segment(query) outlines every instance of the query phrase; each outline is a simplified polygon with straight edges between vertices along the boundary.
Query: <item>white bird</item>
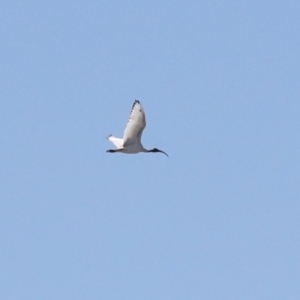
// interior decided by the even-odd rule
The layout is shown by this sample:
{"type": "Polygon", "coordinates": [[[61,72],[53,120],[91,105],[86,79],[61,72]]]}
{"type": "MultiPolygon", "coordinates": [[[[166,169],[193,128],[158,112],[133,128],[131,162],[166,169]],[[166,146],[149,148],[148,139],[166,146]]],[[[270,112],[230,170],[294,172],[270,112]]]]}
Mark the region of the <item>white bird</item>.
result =
{"type": "Polygon", "coordinates": [[[108,152],[113,153],[117,152],[131,154],[135,154],[141,152],[145,152],[147,153],[152,152],[157,153],[155,152],[160,152],[168,156],[168,154],[161,150],[154,148],[149,150],[145,149],[141,143],[141,138],[143,131],[146,126],[146,122],[145,113],[140,101],[135,100],[133,104],[129,119],[126,127],[124,132],[123,139],[115,137],[109,134],[106,138],[110,141],[116,146],[116,149],[112,149],[105,151],[108,152]]]}

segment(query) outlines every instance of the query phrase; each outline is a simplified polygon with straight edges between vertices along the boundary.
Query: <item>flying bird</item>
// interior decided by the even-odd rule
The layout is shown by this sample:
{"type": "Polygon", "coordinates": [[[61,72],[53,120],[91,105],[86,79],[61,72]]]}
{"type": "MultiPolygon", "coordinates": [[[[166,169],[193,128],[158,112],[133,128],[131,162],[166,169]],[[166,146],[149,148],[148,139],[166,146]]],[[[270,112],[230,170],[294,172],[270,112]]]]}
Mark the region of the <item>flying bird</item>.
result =
{"type": "Polygon", "coordinates": [[[155,148],[148,150],[144,148],[141,142],[141,138],[143,131],[146,126],[146,122],[145,113],[143,108],[139,100],[135,100],[133,104],[128,122],[124,132],[123,139],[112,136],[111,134],[107,136],[107,139],[113,143],[116,147],[116,149],[110,149],[105,152],[113,153],[117,152],[131,154],[135,154],[141,152],[149,153],[151,152],[156,153],[160,152],[168,156],[168,154],[161,150],[155,148]]]}

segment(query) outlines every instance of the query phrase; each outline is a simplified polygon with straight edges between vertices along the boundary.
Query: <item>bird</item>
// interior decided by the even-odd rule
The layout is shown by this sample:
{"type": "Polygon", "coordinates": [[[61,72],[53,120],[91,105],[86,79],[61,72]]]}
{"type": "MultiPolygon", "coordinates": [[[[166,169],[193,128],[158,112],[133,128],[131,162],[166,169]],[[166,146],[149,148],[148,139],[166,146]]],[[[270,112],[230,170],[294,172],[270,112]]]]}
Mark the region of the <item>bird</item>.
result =
{"type": "Polygon", "coordinates": [[[144,148],[141,142],[142,133],[146,126],[146,119],[144,110],[139,100],[135,100],[132,106],[131,112],[126,127],[124,131],[123,138],[118,138],[110,134],[106,138],[115,145],[117,149],[110,149],[105,152],[112,153],[117,153],[136,154],[141,152],[148,153],[162,153],[168,156],[167,153],[157,148],[154,148],[149,150],[144,148]]]}

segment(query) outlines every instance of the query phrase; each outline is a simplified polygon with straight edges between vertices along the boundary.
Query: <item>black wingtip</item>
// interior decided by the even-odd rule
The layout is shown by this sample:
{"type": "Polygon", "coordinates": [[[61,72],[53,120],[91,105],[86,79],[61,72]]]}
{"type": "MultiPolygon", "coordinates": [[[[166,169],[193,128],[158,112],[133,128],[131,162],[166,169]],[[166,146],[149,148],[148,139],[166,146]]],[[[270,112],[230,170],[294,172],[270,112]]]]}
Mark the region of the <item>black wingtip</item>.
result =
{"type": "Polygon", "coordinates": [[[132,112],[136,104],[140,104],[140,101],[139,100],[135,100],[132,106],[131,112],[132,112]]]}
{"type": "Polygon", "coordinates": [[[139,100],[135,100],[132,107],[133,109],[136,104],[140,104],[140,101],[139,100]]]}

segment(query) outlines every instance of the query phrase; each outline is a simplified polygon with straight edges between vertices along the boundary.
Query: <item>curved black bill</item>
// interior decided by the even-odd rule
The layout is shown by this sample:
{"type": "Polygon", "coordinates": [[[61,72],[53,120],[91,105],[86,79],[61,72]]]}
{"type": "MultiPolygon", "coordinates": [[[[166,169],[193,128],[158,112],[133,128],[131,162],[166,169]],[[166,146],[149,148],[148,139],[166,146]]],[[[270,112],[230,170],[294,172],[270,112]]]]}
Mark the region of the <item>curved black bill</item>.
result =
{"type": "Polygon", "coordinates": [[[164,154],[168,157],[169,157],[168,154],[161,150],[156,148],[152,148],[154,149],[148,150],[148,152],[152,152],[156,153],[159,152],[164,154]]]}
{"type": "Polygon", "coordinates": [[[168,157],[169,157],[168,154],[161,150],[157,151],[160,152],[164,154],[168,157]]]}

